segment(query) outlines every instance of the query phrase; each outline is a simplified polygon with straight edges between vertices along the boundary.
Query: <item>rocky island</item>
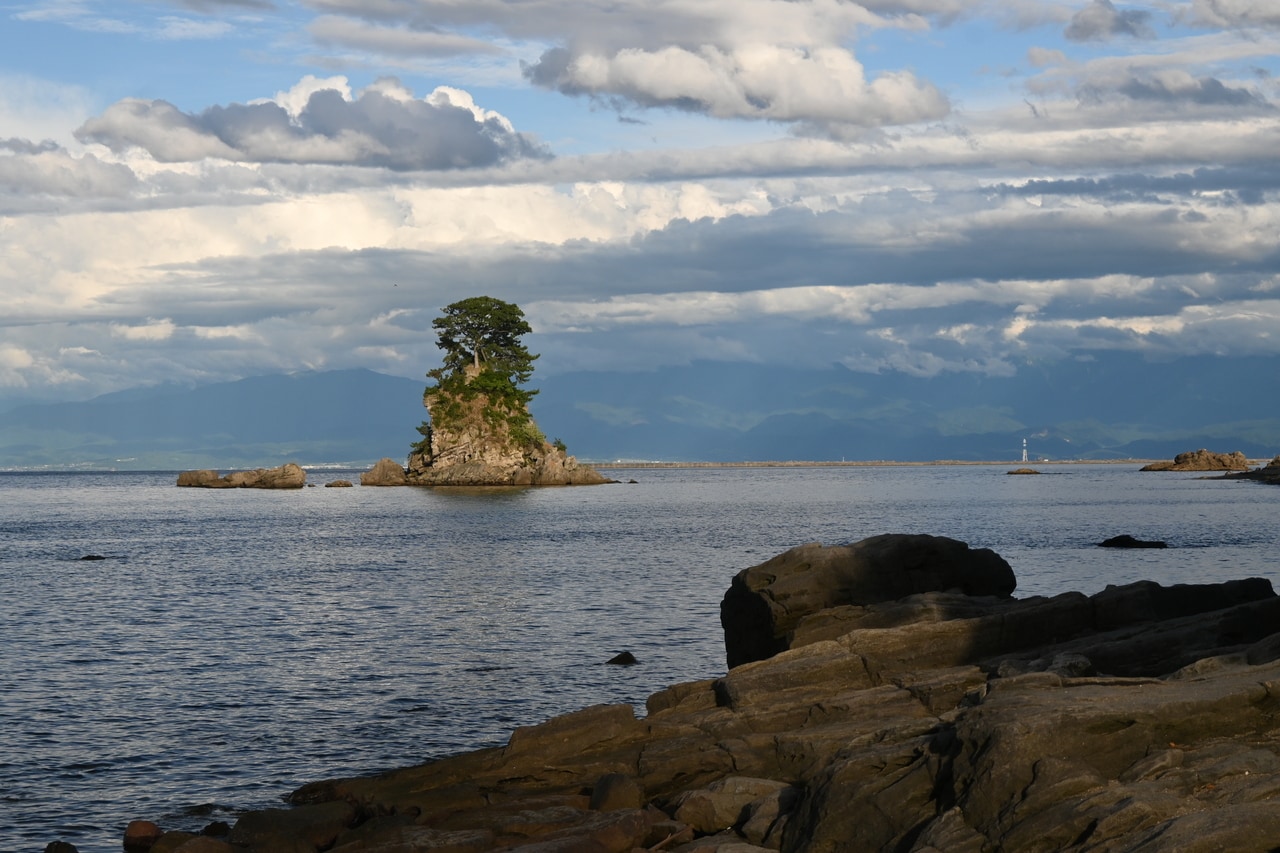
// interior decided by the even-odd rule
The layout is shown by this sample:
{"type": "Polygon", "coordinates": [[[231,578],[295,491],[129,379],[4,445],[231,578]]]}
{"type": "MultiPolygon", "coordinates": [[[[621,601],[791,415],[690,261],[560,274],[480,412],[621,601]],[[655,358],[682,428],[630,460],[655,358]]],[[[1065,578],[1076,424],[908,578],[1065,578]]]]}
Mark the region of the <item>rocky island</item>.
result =
{"type": "Polygon", "coordinates": [[[591,706],[512,733],[506,746],[479,750],[375,776],[316,782],[292,792],[292,807],[249,812],[205,837],[141,826],[156,853],[234,853],[238,851],[373,853],[520,851],[524,853],[628,853],[639,848],[687,853],[897,851],[977,853],[996,850],[1267,851],[1280,840],[1280,600],[1263,578],[1170,588],[1146,581],[1099,591],[1017,599],[1013,571],[998,554],[943,537],[892,534],[842,546],[803,545],[737,574],[721,602],[728,671],[721,677],[671,686],[649,697],[642,717],[629,705],[591,706]]]}
{"type": "Polygon", "coordinates": [[[577,462],[559,441],[549,442],[535,424],[527,405],[537,392],[521,387],[531,377],[534,356],[519,341],[531,329],[518,306],[485,296],[462,300],[446,307],[444,315],[434,321],[445,356],[443,366],[427,373],[434,383],[426,388],[423,401],[430,418],[417,428],[423,439],[414,444],[405,467],[386,457],[361,476],[361,485],[486,486],[589,485],[613,482],[590,467],[577,462]]]}
{"type": "Polygon", "coordinates": [[[1177,454],[1172,461],[1164,461],[1151,463],[1141,468],[1142,472],[1155,471],[1244,471],[1249,469],[1248,458],[1241,452],[1221,453],[1210,451],[1206,448],[1177,454]]]}

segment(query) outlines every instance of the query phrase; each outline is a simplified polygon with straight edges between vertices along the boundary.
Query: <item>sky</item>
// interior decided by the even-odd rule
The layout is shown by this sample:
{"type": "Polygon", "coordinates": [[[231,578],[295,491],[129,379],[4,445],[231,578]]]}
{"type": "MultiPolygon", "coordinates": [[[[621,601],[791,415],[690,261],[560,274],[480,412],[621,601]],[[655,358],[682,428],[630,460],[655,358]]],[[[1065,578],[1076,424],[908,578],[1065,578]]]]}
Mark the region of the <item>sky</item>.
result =
{"type": "Polygon", "coordinates": [[[1280,350],[1280,4],[1273,0],[609,0],[0,0],[0,402],[76,400],[140,385],[225,381],[265,373],[362,367],[413,378],[440,364],[430,321],[451,301],[484,294],[518,303],[530,320],[538,374],[584,370],[633,371],[707,360],[933,375],[1011,375],[1023,365],[1130,350],[1164,363],[1183,355],[1273,356],[1280,350]]]}

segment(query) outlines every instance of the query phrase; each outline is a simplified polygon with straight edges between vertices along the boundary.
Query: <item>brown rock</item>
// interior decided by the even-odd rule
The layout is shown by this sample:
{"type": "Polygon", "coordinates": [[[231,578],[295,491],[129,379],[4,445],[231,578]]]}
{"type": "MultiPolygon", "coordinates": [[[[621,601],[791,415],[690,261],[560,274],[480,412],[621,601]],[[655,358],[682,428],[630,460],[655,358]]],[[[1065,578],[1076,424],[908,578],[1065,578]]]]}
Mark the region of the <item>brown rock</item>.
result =
{"type": "Polygon", "coordinates": [[[343,479],[336,479],[325,484],[325,488],[346,488],[353,487],[353,483],[351,481],[343,479]]]}
{"type": "Polygon", "coordinates": [[[265,847],[284,853],[291,849],[290,844],[310,845],[313,850],[330,847],[340,834],[355,822],[357,812],[350,803],[336,801],[287,809],[270,809],[247,812],[236,821],[229,837],[231,845],[265,847]]]}
{"type": "Polygon", "coordinates": [[[181,487],[223,488],[292,489],[302,489],[306,483],[306,474],[304,469],[294,463],[288,463],[271,469],[260,468],[249,471],[234,472],[220,477],[216,471],[202,470],[180,472],[176,484],[181,487]]]}
{"type": "Polygon", "coordinates": [[[159,826],[150,821],[142,820],[134,820],[127,825],[123,839],[123,846],[126,853],[145,853],[150,850],[156,841],[160,839],[163,833],[159,826]]]}
{"type": "Polygon", "coordinates": [[[1157,462],[1144,466],[1140,471],[1244,471],[1249,469],[1248,459],[1242,452],[1236,451],[1228,454],[1212,452],[1204,449],[1177,454],[1172,462],[1157,462]]]}
{"type": "Polygon", "coordinates": [[[405,469],[393,460],[389,458],[383,458],[376,463],[370,471],[362,473],[360,477],[360,485],[365,486],[402,486],[408,484],[405,469]]]}

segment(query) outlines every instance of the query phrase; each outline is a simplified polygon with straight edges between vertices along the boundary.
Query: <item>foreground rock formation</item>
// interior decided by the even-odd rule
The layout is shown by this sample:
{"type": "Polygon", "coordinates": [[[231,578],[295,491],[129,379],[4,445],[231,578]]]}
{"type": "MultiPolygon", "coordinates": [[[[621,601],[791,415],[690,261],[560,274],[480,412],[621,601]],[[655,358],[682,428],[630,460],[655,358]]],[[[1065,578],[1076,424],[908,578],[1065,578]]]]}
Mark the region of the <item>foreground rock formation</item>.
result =
{"type": "Polygon", "coordinates": [[[1172,461],[1155,462],[1142,467],[1139,471],[1248,471],[1249,463],[1247,458],[1240,450],[1228,454],[1212,452],[1204,449],[1179,453],[1172,461]]]}
{"type": "Polygon", "coordinates": [[[306,483],[306,471],[295,463],[287,463],[279,467],[268,469],[260,468],[249,471],[235,472],[222,476],[215,470],[197,470],[181,472],[176,482],[179,487],[218,488],[295,489],[303,488],[306,483]]]}
{"type": "Polygon", "coordinates": [[[292,808],[248,812],[218,841],[169,832],[153,850],[376,852],[520,850],[524,853],[627,853],[637,848],[731,853],[861,851],[1265,851],[1280,845],[1280,635],[1280,602],[1265,579],[1171,588],[1144,582],[1083,594],[1013,599],[1011,573],[998,555],[934,537],[886,536],[839,548],[804,546],[739,574],[724,601],[729,659],[759,656],[716,678],[674,686],[650,696],[643,719],[627,705],[594,706],[513,732],[510,743],[376,776],[314,783],[291,794],[292,808]]]}

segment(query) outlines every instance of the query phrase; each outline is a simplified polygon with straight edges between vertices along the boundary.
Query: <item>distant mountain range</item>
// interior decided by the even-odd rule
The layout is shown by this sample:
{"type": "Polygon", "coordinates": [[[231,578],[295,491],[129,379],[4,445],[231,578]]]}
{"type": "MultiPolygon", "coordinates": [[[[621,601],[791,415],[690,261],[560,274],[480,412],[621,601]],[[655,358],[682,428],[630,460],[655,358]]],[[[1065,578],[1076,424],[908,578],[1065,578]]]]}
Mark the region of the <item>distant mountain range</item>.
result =
{"type": "MultiPolygon", "coordinates": [[[[585,460],[740,461],[787,460],[1019,460],[1025,438],[1030,459],[1166,458],[1199,447],[1268,459],[1280,451],[1280,381],[1274,359],[1189,358],[1155,365],[1127,353],[1094,360],[1023,365],[1011,378],[951,373],[930,378],[855,372],[841,367],[813,370],[709,362],[639,373],[574,373],[535,378],[533,414],[548,437],[564,439],[572,453],[585,460]]],[[[385,456],[403,460],[426,413],[420,401],[426,380],[410,380],[361,369],[265,376],[192,388],[164,386],[108,394],[85,402],[27,405],[0,414],[0,468],[226,469],[285,463],[365,465],[385,456]]]]}

